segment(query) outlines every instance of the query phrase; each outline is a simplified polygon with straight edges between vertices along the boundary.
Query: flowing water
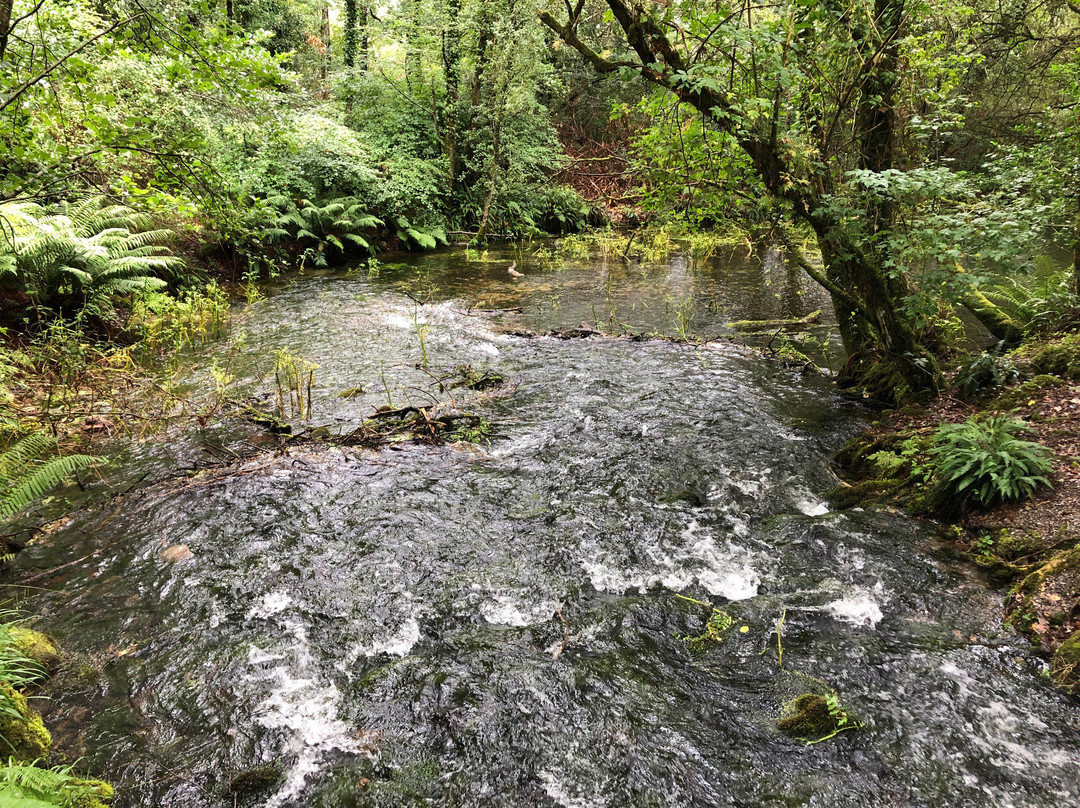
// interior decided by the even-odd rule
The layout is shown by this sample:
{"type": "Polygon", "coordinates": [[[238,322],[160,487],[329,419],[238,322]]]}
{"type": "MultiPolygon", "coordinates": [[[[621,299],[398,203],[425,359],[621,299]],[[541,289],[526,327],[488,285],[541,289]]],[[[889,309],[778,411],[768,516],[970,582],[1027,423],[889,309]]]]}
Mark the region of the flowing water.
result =
{"type": "Polygon", "coordinates": [[[233,337],[194,357],[193,388],[216,361],[246,393],[267,392],[268,355],[281,347],[316,363],[313,423],[347,430],[379,404],[424,403],[435,395],[432,377],[463,363],[503,374],[509,386],[484,396],[451,390],[455,403],[488,417],[498,434],[489,446],[399,446],[377,453],[312,446],[257,456],[229,469],[191,477],[178,473],[210,443],[243,442],[244,426],[184,431],[133,449],[118,475],[161,480],[83,511],[23,553],[13,580],[37,587],[28,607],[85,669],[41,707],[62,746],[120,786],[119,806],[232,806],[229,783],[236,774],[270,763],[281,778],[235,803],[270,808],[370,806],[1068,806],[1080,795],[1080,708],[1039,678],[1039,664],[1000,623],[1001,596],[939,543],[928,527],[894,513],[829,512],[822,495],[835,484],[827,459],[869,416],[833,394],[826,380],[802,377],[728,344],[509,336],[499,328],[543,330],[603,320],[644,332],[682,327],[713,337],[730,318],[800,316],[821,305],[783,266],[741,258],[632,267],[586,263],[562,272],[542,272],[518,256],[525,279],[508,278],[509,253],[482,262],[448,252],[366,274],[308,274],[238,313],[233,337]],[[827,684],[863,726],[809,747],[780,733],[774,725],[785,699],[827,684]],[[735,620],[722,642],[693,653],[684,637],[702,633],[711,610],[680,595],[721,607],[735,620]],[[170,563],[161,551],[186,544],[194,557],[170,563]],[[500,316],[466,312],[475,307],[524,309],[500,316]]]}

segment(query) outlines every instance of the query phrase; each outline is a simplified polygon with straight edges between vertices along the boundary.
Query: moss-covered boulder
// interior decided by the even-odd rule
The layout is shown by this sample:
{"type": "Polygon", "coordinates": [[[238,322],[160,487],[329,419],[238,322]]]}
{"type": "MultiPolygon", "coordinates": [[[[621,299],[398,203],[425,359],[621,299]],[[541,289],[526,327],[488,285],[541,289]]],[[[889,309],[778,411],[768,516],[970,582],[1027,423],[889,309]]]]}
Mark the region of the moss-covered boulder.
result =
{"type": "Polygon", "coordinates": [[[1050,668],[1050,675],[1055,684],[1071,693],[1080,693],[1080,631],[1075,631],[1057,650],[1051,659],[1050,668]]]}
{"type": "Polygon", "coordinates": [[[1080,334],[1070,334],[1056,339],[1029,343],[1011,353],[1011,357],[1026,363],[1037,373],[1072,379],[1080,379],[1080,334]]]}
{"type": "Polygon", "coordinates": [[[803,693],[785,704],[781,716],[777,721],[777,727],[782,731],[800,740],[817,740],[836,733],[841,727],[842,715],[830,708],[829,700],[824,696],[816,693],[803,693]]]}
{"type": "Polygon", "coordinates": [[[905,481],[896,479],[880,480],[862,480],[851,484],[843,483],[832,490],[825,496],[832,508],[840,510],[866,506],[885,502],[889,500],[894,492],[903,485],[905,481]]]}
{"type": "Polygon", "coordinates": [[[1040,374],[1014,387],[1006,389],[987,404],[985,409],[991,411],[1008,411],[1027,405],[1030,401],[1039,399],[1044,392],[1063,386],[1066,382],[1057,376],[1046,374],[1040,374]]]}
{"type": "Polygon", "coordinates": [[[85,793],[75,799],[71,804],[71,808],[107,808],[114,798],[115,794],[113,787],[109,783],[98,780],[81,780],[76,783],[80,790],[85,789],[85,793]]]}
{"type": "Polygon", "coordinates": [[[0,712],[0,753],[4,758],[13,757],[20,761],[30,762],[48,759],[51,742],[51,735],[45,727],[39,714],[29,709],[26,697],[4,682],[0,682],[0,698],[10,709],[0,712]]]}
{"type": "Polygon", "coordinates": [[[46,671],[54,672],[62,660],[61,654],[53,641],[48,637],[40,632],[30,629],[16,626],[10,628],[8,633],[15,649],[26,657],[41,665],[46,671]]]}

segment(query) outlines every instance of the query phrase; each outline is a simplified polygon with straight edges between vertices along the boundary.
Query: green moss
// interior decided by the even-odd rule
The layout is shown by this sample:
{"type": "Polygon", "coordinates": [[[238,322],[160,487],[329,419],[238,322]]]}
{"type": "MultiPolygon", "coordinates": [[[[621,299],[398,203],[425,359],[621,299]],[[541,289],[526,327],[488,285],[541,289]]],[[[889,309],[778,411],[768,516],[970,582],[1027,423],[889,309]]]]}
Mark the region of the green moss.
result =
{"type": "Polygon", "coordinates": [[[1037,620],[1036,615],[1039,610],[1039,601],[1049,578],[1060,576],[1080,567],[1080,545],[1055,555],[1037,569],[1023,577],[1011,591],[1009,616],[1006,623],[1013,625],[1019,631],[1030,636],[1034,640],[1042,640],[1031,635],[1032,627],[1037,620]]]}
{"type": "Polygon", "coordinates": [[[0,711],[0,754],[28,762],[48,758],[51,744],[51,735],[45,727],[39,714],[29,709],[26,697],[4,682],[0,682],[0,694],[15,714],[0,711]]]}
{"type": "Polygon", "coordinates": [[[1038,532],[1032,530],[1020,533],[1004,529],[995,537],[994,546],[997,553],[1000,557],[1008,561],[1013,562],[1038,554],[1045,549],[1046,544],[1042,539],[1038,532]]]}
{"type": "Polygon", "coordinates": [[[1037,373],[1058,376],[1071,379],[1080,379],[1080,334],[1070,334],[1057,339],[1030,343],[1022,346],[1011,354],[1012,358],[1025,360],[1037,373]]]}
{"type": "Polygon", "coordinates": [[[867,458],[877,452],[890,449],[896,444],[891,435],[884,437],[868,432],[864,432],[853,437],[844,444],[834,457],[834,461],[840,468],[856,472],[868,467],[867,458]]]}
{"type": "Polygon", "coordinates": [[[52,640],[42,633],[26,628],[16,626],[10,628],[9,632],[14,648],[28,658],[36,662],[48,671],[54,671],[62,660],[59,650],[52,640]]]}
{"type": "Polygon", "coordinates": [[[906,481],[891,479],[889,480],[866,480],[852,484],[846,484],[839,486],[828,493],[826,497],[831,506],[836,509],[845,509],[872,504],[880,503],[888,500],[890,495],[903,485],[906,481]]]}
{"type": "Polygon", "coordinates": [[[986,405],[987,411],[1005,411],[1015,409],[1026,404],[1046,391],[1062,386],[1065,382],[1057,376],[1045,374],[1041,374],[1034,377],[1013,388],[1006,390],[986,405]]]}
{"type": "Polygon", "coordinates": [[[115,794],[113,787],[109,783],[99,780],[79,780],[76,785],[86,789],[90,792],[78,798],[71,804],[70,808],[107,808],[114,798],[115,794]]]}
{"type": "Polygon", "coordinates": [[[1072,693],[1080,693],[1080,632],[1074,632],[1057,650],[1052,657],[1050,665],[1050,676],[1056,685],[1072,693]]]}
{"type": "Polygon", "coordinates": [[[841,727],[841,713],[832,709],[826,696],[814,693],[803,693],[784,705],[783,712],[777,723],[777,727],[782,731],[797,738],[805,740],[814,740],[823,738],[837,732],[841,727]]]}

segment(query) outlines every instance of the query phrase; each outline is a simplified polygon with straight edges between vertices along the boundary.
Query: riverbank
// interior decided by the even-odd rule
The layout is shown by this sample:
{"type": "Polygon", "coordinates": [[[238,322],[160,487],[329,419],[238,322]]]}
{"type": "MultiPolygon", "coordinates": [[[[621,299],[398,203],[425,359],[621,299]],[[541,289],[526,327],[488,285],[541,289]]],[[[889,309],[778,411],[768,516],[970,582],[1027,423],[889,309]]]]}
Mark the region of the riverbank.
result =
{"type": "Polygon", "coordinates": [[[1029,639],[1033,648],[1050,660],[1046,673],[1055,685],[1073,693],[1080,691],[1080,382],[1080,363],[1075,336],[1033,341],[1005,357],[1005,365],[1015,369],[1015,376],[986,394],[965,399],[959,386],[926,404],[886,412],[863,433],[851,439],[835,457],[835,467],[844,482],[832,492],[831,501],[839,508],[900,508],[911,514],[939,519],[941,531],[977,565],[996,586],[1007,588],[1001,619],[1029,639]],[[935,438],[942,426],[973,420],[985,423],[1008,416],[1023,421],[1031,431],[1023,436],[1045,448],[1053,466],[1046,485],[1038,485],[1030,498],[1001,502],[985,508],[942,494],[941,482],[935,474],[935,438]]]}

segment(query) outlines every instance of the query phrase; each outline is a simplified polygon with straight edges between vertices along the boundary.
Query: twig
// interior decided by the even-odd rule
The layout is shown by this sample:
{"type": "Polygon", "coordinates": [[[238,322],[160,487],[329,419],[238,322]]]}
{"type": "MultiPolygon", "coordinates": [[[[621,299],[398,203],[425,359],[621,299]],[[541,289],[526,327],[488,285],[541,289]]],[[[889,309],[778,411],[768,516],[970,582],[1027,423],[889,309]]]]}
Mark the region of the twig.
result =
{"type": "Polygon", "coordinates": [[[556,608],[556,613],[563,626],[563,639],[558,649],[553,654],[553,660],[557,660],[561,655],[567,646],[569,637],[569,624],[562,612],[563,603],[556,608]]]}

